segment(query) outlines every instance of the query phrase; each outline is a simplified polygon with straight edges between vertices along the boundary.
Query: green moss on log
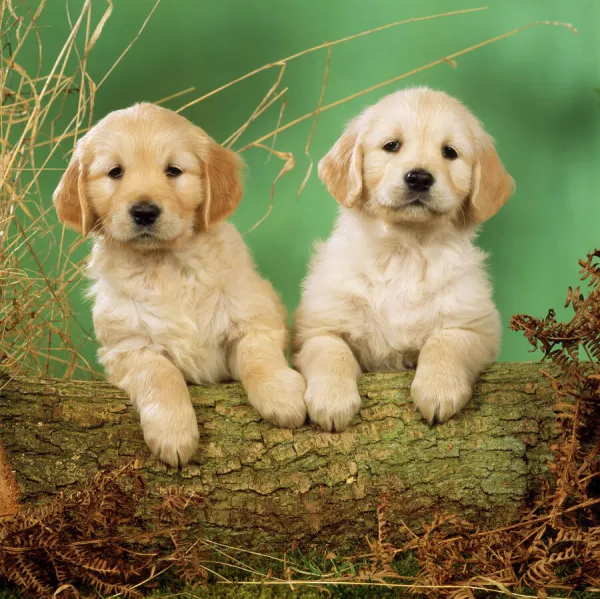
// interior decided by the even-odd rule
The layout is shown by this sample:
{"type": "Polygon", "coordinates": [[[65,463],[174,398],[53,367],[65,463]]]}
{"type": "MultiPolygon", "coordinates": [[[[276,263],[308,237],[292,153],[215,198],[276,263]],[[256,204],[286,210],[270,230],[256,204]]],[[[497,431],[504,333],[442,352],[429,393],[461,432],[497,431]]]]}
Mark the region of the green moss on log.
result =
{"type": "Polygon", "coordinates": [[[192,396],[200,426],[200,448],[193,462],[182,472],[171,471],[149,456],[135,415],[122,392],[105,383],[37,379],[18,377],[0,380],[0,436],[18,480],[22,501],[34,501],[79,484],[99,470],[136,459],[152,493],[171,485],[181,485],[204,496],[204,506],[194,515],[201,530],[215,540],[236,545],[250,543],[255,550],[288,549],[293,541],[305,546],[332,542],[339,548],[355,545],[376,529],[376,507],[385,495],[389,504],[385,518],[393,525],[403,521],[414,528],[440,511],[453,511],[468,519],[494,526],[516,521],[547,470],[551,445],[558,435],[552,408],[553,392],[535,364],[498,364],[483,375],[470,405],[459,417],[443,425],[431,428],[421,419],[408,398],[412,372],[363,375],[359,381],[363,404],[350,429],[340,434],[328,434],[310,425],[295,431],[277,429],[261,421],[238,384],[191,388],[192,396]]]}

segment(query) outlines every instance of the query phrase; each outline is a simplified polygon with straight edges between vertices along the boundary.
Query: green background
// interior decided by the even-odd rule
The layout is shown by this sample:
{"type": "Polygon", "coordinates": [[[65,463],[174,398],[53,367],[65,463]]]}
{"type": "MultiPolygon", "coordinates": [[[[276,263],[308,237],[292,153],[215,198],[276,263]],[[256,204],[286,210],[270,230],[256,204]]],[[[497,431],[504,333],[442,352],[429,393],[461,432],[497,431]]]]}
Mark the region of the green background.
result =
{"type": "MultiPolygon", "coordinates": [[[[517,192],[502,211],[485,226],[478,243],[489,253],[496,300],[506,329],[501,360],[530,360],[529,347],[521,335],[507,330],[512,313],[545,314],[548,308],[562,306],[567,286],[578,283],[577,260],[598,245],[600,165],[600,108],[595,88],[600,86],[600,0],[492,0],[487,11],[400,26],[334,47],[324,104],[329,103],[447,55],[536,20],[569,21],[580,31],[578,36],[563,28],[538,26],[456,59],[457,69],[446,63],[358,98],[320,115],[310,151],[316,163],[339,136],[346,121],[366,106],[400,87],[423,84],[443,89],[466,102],[495,138],[502,158],[517,184],[517,192]]],[[[97,94],[95,118],[138,101],[156,101],[193,85],[197,90],[165,104],[173,109],[247,72],[317,44],[403,19],[484,5],[470,0],[220,0],[163,0],[143,34],[97,94]]],[[[270,279],[291,311],[296,306],[313,242],[330,234],[337,207],[318,179],[315,169],[301,195],[296,195],[310,162],[303,152],[313,121],[308,120],[277,136],[276,149],[295,153],[297,167],[277,183],[272,214],[246,238],[262,273],[270,279]]],[[[183,112],[221,142],[245,121],[276,78],[276,68],[235,86],[183,112]]],[[[89,72],[98,81],[134,36],[153,5],[153,0],[117,0],[114,11],[88,61],[89,72]]],[[[233,221],[244,232],[268,210],[270,187],[283,162],[257,148],[242,154],[247,164],[246,195],[233,221]]],[[[290,63],[281,86],[289,88],[283,124],[315,109],[319,97],[327,53],[323,50],[290,63]]],[[[43,16],[46,68],[68,33],[65,3],[51,0],[43,16]]],[[[235,147],[239,148],[275,127],[280,109],[274,106],[254,124],[235,147]]],[[[81,284],[73,297],[75,313],[84,330],[91,328],[90,305],[83,301],[81,284]]],[[[60,173],[54,172],[43,180],[48,204],[60,173]]],[[[86,341],[83,352],[93,360],[95,342],[86,341]]],[[[52,166],[65,164],[63,157],[52,166]]]]}

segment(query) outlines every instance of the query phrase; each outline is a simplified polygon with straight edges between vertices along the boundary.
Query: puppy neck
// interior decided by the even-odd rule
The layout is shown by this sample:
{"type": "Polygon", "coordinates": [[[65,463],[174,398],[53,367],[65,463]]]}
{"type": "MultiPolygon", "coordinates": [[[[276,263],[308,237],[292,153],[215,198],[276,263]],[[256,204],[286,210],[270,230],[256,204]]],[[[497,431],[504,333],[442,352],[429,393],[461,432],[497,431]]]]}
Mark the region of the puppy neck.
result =
{"type": "Polygon", "coordinates": [[[336,228],[351,236],[358,236],[365,239],[371,245],[380,245],[388,248],[392,247],[397,250],[414,248],[435,247],[458,244],[471,244],[476,236],[476,230],[458,227],[450,221],[442,220],[433,223],[389,223],[353,209],[341,207],[336,228]]]}

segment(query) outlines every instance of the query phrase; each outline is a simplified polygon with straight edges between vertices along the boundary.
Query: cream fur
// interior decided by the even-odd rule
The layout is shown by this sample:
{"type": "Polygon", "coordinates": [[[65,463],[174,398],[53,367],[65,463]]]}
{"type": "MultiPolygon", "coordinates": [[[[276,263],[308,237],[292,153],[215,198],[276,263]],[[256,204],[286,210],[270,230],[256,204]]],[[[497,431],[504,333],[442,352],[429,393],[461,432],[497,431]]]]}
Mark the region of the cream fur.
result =
{"type": "Polygon", "coordinates": [[[94,327],[101,346],[99,357],[110,380],[127,392],[139,413],[144,436],[152,453],[171,466],[183,466],[190,460],[198,445],[198,427],[186,382],[201,384],[236,379],[242,381],[251,403],[264,418],[280,426],[297,427],[305,422],[304,381],[301,375],[289,368],[283,352],[286,344],[285,310],[270,284],[259,276],[243,239],[231,224],[218,222],[234,210],[240,195],[237,157],[217,145],[205,133],[178,115],[152,105],[139,105],[110,115],[81,140],[74,154],[76,185],[68,180],[69,168],[54,197],[57,208],[67,222],[83,230],[81,212],[86,214],[96,238],[88,271],[92,281],[94,327]],[[142,238],[129,217],[129,207],[141,199],[160,204],[162,212],[150,239],[142,238]],[[180,165],[184,173],[170,180],[165,175],[167,164],[180,165]],[[116,164],[123,166],[124,175],[112,181],[105,173],[116,164]],[[78,203],[68,196],[69,189],[78,191],[78,203]]]}
{"type": "Polygon", "coordinates": [[[327,430],[343,431],[361,405],[355,377],[361,372],[417,368],[411,391],[413,401],[427,420],[443,422],[461,410],[471,397],[473,383],[484,368],[496,358],[500,343],[500,321],[484,266],[484,254],[473,245],[476,225],[499,209],[511,193],[513,184],[497,157],[491,141],[471,114],[457,101],[440,92],[416,88],[390,95],[355,119],[319,166],[320,175],[342,207],[331,237],[316,248],[296,318],[294,361],[307,382],[306,401],[311,419],[327,430]],[[415,168],[426,168],[436,179],[424,205],[411,203],[403,175],[415,168]],[[447,143],[458,150],[458,159],[449,162],[440,152],[447,143]],[[385,153],[381,147],[393,139],[402,142],[399,152],[385,153]]]}

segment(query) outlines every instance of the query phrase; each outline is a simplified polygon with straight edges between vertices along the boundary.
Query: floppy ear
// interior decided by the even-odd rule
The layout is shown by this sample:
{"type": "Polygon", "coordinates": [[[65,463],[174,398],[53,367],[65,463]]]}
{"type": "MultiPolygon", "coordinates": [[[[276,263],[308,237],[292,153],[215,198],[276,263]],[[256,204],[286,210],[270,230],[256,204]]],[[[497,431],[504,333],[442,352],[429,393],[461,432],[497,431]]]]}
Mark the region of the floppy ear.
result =
{"type": "Polygon", "coordinates": [[[233,152],[210,140],[208,149],[203,160],[204,177],[206,189],[205,194],[205,200],[201,208],[201,222],[203,230],[207,230],[216,223],[224,220],[234,213],[240,202],[243,194],[243,188],[240,176],[240,171],[242,167],[242,160],[233,152]]]}
{"type": "Polygon", "coordinates": [[[319,176],[332,196],[342,205],[349,208],[355,205],[362,193],[363,185],[362,177],[363,155],[358,139],[358,133],[351,125],[319,163],[318,170],[319,176]]]}
{"type": "Polygon", "coordinates": [[[80,151],[76,148],[68,166],[61,179],[53,195],[53,201],[60,221],[70,226],[85,236],[91,231],[97,220],[87,201],[84,188],[86,170],[80,159],[80,151]]]}
{"type": "Polygon", "coordinates": [[[470,201],[472,216],[476,222],[481,223],[489,219],[496,214],[514,192],[515,187],[514,180],[506,171],[498,155],[491,137],[484,132],[479,141],[480,145],[473,176],[473,188],[470,201]]]}

